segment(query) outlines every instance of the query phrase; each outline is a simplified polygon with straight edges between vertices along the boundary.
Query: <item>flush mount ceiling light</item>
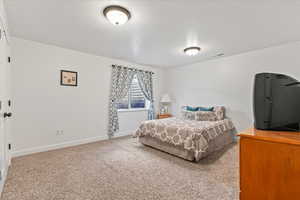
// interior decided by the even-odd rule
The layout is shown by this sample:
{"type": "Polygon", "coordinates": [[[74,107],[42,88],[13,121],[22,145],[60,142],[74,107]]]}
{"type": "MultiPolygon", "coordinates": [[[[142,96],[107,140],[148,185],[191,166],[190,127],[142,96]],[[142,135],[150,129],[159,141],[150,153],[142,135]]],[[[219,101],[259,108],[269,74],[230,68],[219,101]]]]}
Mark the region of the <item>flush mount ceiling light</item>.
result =
{"type": "Polygon", "coordinates": [[[130,19],[131,15],[129,11],[125,8],[117,5],[114,5],[106,7],[103,11],[104,16],[114,25],[122,25],[124,24],[130,19]]]}
{"type": "Polygon", "coordinates": [[[189,56],[194,56],[198,54],[200,52],[201,48],[199,47],[189,47],[184,49],[184,53],[188,55],[189,56]]]}

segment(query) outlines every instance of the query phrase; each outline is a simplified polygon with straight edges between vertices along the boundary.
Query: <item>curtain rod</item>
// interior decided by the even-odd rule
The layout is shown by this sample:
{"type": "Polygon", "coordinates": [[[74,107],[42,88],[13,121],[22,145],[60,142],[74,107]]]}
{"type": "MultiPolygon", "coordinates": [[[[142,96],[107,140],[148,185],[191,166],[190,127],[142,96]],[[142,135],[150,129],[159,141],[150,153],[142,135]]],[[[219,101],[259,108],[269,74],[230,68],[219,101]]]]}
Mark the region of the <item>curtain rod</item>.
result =
{"type": "Polygon", "coordinates": [[[117,65],[112,65],[112,67],[126,68],[129,69],[136,71],[141,71],[149,73],[154,74],[154,72],[145,70],[143,70],[135,68],[123,66],[117,65]]]}

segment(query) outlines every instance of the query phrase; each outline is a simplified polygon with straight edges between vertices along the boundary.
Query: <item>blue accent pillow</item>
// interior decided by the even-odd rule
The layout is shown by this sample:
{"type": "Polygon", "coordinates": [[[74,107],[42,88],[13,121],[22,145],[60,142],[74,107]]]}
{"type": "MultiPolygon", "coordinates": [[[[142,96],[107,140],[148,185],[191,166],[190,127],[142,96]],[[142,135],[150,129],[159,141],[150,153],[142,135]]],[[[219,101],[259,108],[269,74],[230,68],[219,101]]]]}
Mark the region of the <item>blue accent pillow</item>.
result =
{"type": "Polygon", "coordinates": [[[192,112],[196,111],[199,111],[199,107],[195,107],[187,106],[186,109],[188,111],[194,111],[192,112]]]}
{"type": "Polygon", "coordinates": [[[213,111],[214,107],[198,107],[198,111],[213,111]]]}

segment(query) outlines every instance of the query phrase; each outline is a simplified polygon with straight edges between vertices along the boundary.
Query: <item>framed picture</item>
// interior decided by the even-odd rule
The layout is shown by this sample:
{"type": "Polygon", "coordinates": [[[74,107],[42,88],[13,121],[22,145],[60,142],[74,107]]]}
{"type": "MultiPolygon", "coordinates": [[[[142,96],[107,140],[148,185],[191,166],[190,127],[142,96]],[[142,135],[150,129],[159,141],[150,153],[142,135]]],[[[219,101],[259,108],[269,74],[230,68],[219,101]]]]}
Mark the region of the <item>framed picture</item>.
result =
{"type": "Polygon", "coordinates": [[[73,71],[61,70],[61,85],[64,86],[77,86],[78,84],[78,73],[73,71]]]}

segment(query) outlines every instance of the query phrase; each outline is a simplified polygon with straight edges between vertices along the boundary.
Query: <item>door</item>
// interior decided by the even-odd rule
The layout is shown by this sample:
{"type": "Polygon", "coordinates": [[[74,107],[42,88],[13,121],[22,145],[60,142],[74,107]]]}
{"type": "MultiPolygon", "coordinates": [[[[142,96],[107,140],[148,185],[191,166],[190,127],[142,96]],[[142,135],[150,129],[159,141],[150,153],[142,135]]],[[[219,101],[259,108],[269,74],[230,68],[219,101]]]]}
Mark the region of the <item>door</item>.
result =
{"type": "Polygon", "coordinates": [[[3,23],[0,23],[0,32],[1,30],[0,39],[0,180],[0,185],[3,184],[3,177],[6,173],[10,162],[10,152],[9,148],[10,136],[10,125],[11,111],[11,107],[9,103],[11,95],[10,82],[11,82],[10,63],[8,58],[10,53],[9,44],[6,32],[3,23]]]}

